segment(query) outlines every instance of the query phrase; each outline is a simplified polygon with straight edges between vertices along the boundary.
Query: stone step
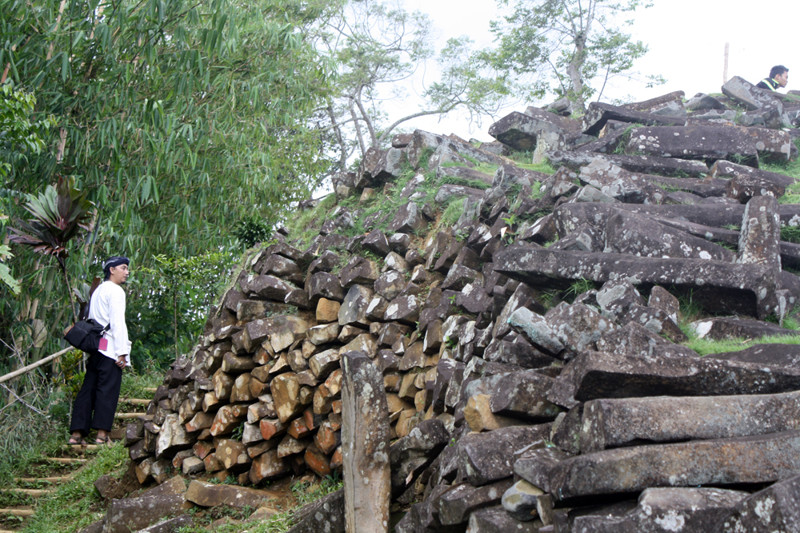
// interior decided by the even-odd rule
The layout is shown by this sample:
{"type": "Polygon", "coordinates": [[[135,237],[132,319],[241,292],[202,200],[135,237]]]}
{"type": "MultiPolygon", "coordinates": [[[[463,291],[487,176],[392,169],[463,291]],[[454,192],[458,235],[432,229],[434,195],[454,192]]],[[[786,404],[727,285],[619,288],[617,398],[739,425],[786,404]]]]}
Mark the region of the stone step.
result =
{"type": "Polygon", "coordinates": [[[88,460],[84,458],[62,457],[49,457],[45,460],[62,464],[85,464],[88,460]]]}
{"type": "Polygon", "coordinates": [[[61,483],[69,481],[72,479],[72,475],[67,475],[63,476],[37,477],[20,477],[14,480],[18,483],[35,483],[39,482],[48,483],[61,483]]]}
{"type": "Polygon", "coordinates": [[[152,400],[148,399],[138,398],[120,398],[118,403],[124,403],[133,405],[148,406],[152,400]]]}
{"type": "Polygon", "coordinates": [[[34,497],[39,497],[47,494],[51,494],[55,491],[52,489],[37,489],[17,488],[11,488],[5,489],[5,492],[34,497]]]}
{"type": "Polygon", "coordinates": [[[19,506],[21,507],[7,508],[0,508],[0,515],[9,515],[19,517],[31,517],[34,513],[33,507],[27,506],[19,506]]]}
{"type": "Polygon", "coordinates": [[[117,413],[114,418],[126,420],[135,419],[146,416],[146,413],[142,412],[137,412],[133,413],[117,413]]]}

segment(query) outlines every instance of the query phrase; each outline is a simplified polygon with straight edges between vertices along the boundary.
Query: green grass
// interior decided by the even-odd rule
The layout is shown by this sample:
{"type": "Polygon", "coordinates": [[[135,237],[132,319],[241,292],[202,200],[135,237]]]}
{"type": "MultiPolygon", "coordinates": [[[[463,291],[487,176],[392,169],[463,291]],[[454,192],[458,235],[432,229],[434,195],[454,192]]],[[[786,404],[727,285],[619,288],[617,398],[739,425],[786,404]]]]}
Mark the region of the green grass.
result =
{"type": "Polygon", "coordinates": [[[152,392],[148,392],[147,389],[157,387],[163,383],[164,375],[164,371],[150,370],[139,371],[135,369],[129,368],[124,373],[121,388],[120,397],[148,399],[152,397],[152,392]]]}
{"type": "Polygon", "coordinates": [[[800,335],[792,335],[780,336],[767,336],[756,339],[749,340],[738,338],[719,340],[692,338],[684,344],[702,356],[704,355],[737,351],[746,349],[758,344],[800,344],[800,335]]]}
{"type": "Polygon", "coordinates": [[[780,229],[780,236],[781,240],[788,242],[796,243],[800,243],[800,226],[782,226],[780,229]]]}
{"type": "Polygon", "coordinates": [[[441,179],[441,184],[449,184],[456,185],[478,189],[483,190],[488,189],[491,185],[491,184],[478,180],[474,180],[445,175],[441,179]]]}
{"type": "Polygon", "coordinates": [[[110,446],[101,447],[94,458],[78,471],[72,481],[60,486],[53,495],[40,497],[35,509],[35,513],[25,524],[23,531],[27,533],[49,533],[55,531],[77,531],[100,519],[105,513],[105,506],[94,486],[94,482],[103,475],[121,476],[128,461],[128,451],[121,442],[110,446]]]}
{"type": "MultiPolygon", "coordinates": [[[[784,195],[778,201],[783,204],[793,204],[800,203],[800,158],[791,161],[778,163],[766,163],[761,165],[761,169],[766,171],[780,173],[791,177],[799,181],[788,187],[784,195]]],[[[800,139],[795,141],[795,145],[800,149],[800,139]]]]}
{"type": "Polygon", "coordinates": [[[287,219],[286,226],[289,231],[292,238],[300,241],[300,248],[306,248],[313,238],[319,233],[319,229],[326,220],[329,213],[336,204],[336,199],[335,194],[330,194],[321,200],[315,208],[293,212],[291,216],[287,219]]]}
{"type": "MultiPolygon", "coordinates": [[[[0,412],[0,448],[3,452],[0,456],[0,482],[8,484],[15,477],[25,474],[31,474],[42,457],[55,454],[67,439],[70,409],[73,398],[68,385],[55,386],[42,383],[37,388],[40,396],[29,408],[17,402],[7,405],[0,412]],[[32,407],[40,412],[35,412],[32,407]]],[[[145,389],[160,385],[163,380],[163,373],[155,369],[140,373],[131,369],[124,372],[120,397],[149,398],[153,395],[145,389]]],[[[25,394],[26,402],[30,404],[31,393],[25,394]]]]}

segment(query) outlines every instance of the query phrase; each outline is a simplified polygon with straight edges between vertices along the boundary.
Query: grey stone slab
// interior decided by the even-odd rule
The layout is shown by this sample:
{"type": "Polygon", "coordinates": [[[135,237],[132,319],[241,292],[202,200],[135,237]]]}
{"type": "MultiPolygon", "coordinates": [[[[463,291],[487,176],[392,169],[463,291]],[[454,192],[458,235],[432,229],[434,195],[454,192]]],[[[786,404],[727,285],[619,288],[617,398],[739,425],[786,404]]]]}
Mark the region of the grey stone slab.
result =
{"type": "Polygon", "coordinates": [[[740,232],[739,247],[736,261],[741,264],[763,264],[768,265],[777,271],[781,269],[779,244],[780,238],[780,220],[777,210],[777,200],[771,196],[756,196],[747,202],[740,232]]]}
{"type": "MultiPolygon", "coordinates": [[[[678,224],[694,223],[709,227],[720,228],[727,226],[740,227],[744,213],[744,206],[737,204],[700,206],[688,205],[651,205],[629,204],[622,206],[617,203],[593,202],[583,202],[579,203],[564,203],[555,208],[553,212],[553,221],[560,236],[566,235],[582,224],[588,223],[605,228],[608,217],[621,211],[652,217],[664,223],[673,220],[678,224]]],[[[800,209],[794,214],[800,222],[800,209]]],[[[732,242],[736,244],[739,232],[735,232],[736,237],[732,242]]],[[[782,222],[787,222],[782,216],[782,222]]]]}
{"type": "Polygon", "coordinates": [[[390,460],[392,467],[392,490],[395,495],[399,494],[413,483],[421,471],[431,463],[438,455],[442,448],[448,443],[450,436],[443,422],[438,419],[423,420],[410,431],[408,435],[399,439],[392,444],[390,450],[390,460]]]}
{"type": "Polygon", "coordinates": [[[565,148],[567,133],[578,133],[581,127],[579,122],[568,118],[562,117],[546,111],[530,107],[526,113],[513,112],[491,125],[488,131],[490,135],[499,141],[517,150],[532,150],[536,148],[538,140],[542,137],[547,138],[549,145],[553,148],[565,148]]]}
{"type": "Polygon", "coordinates": [[[460,477],[473,485],[478,486],[506,478],[512,475],[514,462],[518,456],[532,447],[543,446],[550,433],[551,424],[540,424],[531,426],[512,426],[482,433],[470,433],[460,439],[457,445],[458,461],[458,469],[460,477]]]}
{"type": "Polygon", "coordinates": [[[531,420],[552,420],[562,410],[546,399],[545,395],[552,385],[553,379],[543,375],[533,370],[526,370],[512,373],[502,377],[495,388],[491,393],[490,404],[492,412],[500,415],[516,417],[531,420]]]}
{"type": "Polygon", "coordinates": [[[589,401],[584,404],[579,429],[581,453],[588,453],[608,448],[628,445],[638,442],[675,442],[687,440],[727,438],[780,432],[800,427],[800,391],[771,395],[743,395],[704,397],[669,397],[665,396],[644,398],[602,399],[589,401]]]}
{"type": "Polygon", "coordinates": [[[776,483],[743,499],[731,515],[717,523],[717,530],[723,533],[756,532],[763,532],[787,533],[800,531],[800,476],[795,476],[776,483]]]}
{"type": "Polygon", "coordinates": [[[541,447],[528,450],[523,453],[514,461],[513,470],[515,474],[529,483],[545,492],[551,492],[550,483],[552,470],[560,463],[573,456],[558,448],[550,446],[551,447],[541,447]]]}
{"type": "Polygon", "coordinates": [[[345,533],[344,502],[344,489],[340,489],[302,507],[294,512],[292,519],[294,525],[286,533],[345,533]]]}
{"type": "Polygon", "coordinates": [[[800,345],[796,344],[758,344],[748,348],[738,351],[714,354],[709,354],[707,357],[711,359],[717,359],[750,363],[776,367],[796,368],[800,366],[800,345]]]}
{"type": "Polygon", "coordinates": [[[374,261],[358,256],[353,256],[342,269],[339,274],[340,282],[343,288],[348,288],[355,284],[370,285],[376,281],[380,274],[379,267],[374,261]]]}
{"type": "Polygon", "coordinates": [[[608,161],[598,158],[582,168],[579,177],[582,183],[591,185],[610,197],[629,203],[651,203],[658,204],[663,203],[668,191],[678,190],[688,192],[701,197],[711,197],[724,195],[728,186],[728,180],[709,178],[672,178],[653,174],[634,172],[625,169],[608,161]]]}
{"type": "Polygon", "coordinates": [[[763,365],[718,359],[657,354],[653,356],[608,353],[602,352],[583,352],[570,361],[556,380],[547,397],[554,403],[568,407],[574,406],[576,402],[604,398],[642,397],[663,395],[676,396],[709,396],[743,394],[769,394],[786,392],[800,388],[800,369],[771,367],[763,365]]]}
{"type": "Polygon", "coordinates": [[[388,531],[391,486],[389,452],[390,435],[387,404],[381,372],[363,352],[348,352],[342,355],[342,442],[345,522],[347,531],[355,531],[362,527],[373,532],[388,531]]]}
{"type": "MultiPolygon", "coordinates": [[[[494,176],[469,167],[459,166],[449,166],[443,167],[439,166],[436,170],[437,177],[444,178],[454,178],[468,182],[482,183],[486,186],[476,188],[482,194],[484,188],[491,186],[494,180],[494,176]]],[[[474,195],[475,193],[467,190],[467,194],[474,195]]]]}
{"type": "Polygon", "coordinates": [[[520,522],[509,516],[502,507],[492,507],[479,510],[471,514],[467,526],[466,533],[537,533],[543,525],[541,521],[537,520],[526,522],[520,522]]]}
{"type": "Polygon", "coordinates": [[[749,110],[758,110],[768,108],[776,109],[782,111],[781,99],[775,97],[772,91],[765,91],[758,88],[753,84],[738,76],[734,76],[725,83],[722,87],[722,91],[724,95],[743,105],[749,110]]]}
{"type": "Polygon", "coordinates": [[[621,253],[652,257],[663,257],[709,259],[732,263],[736,256],[732,250],[701,237],[697,237],[679,229],[665,225],[648,216],[620,210],[608,217],[605,232],[605,252],[621,253]]]}
{"type": "Polygon", "coordinates": [[[575,515],[571,522],[571,533],[647,533],[709,532],[718,531],[720,520],[747,496],[746,492],[712,488],[651,488],[642,492],[635,508],[625,512],[622,506],[599,509],[591,512],[575,515]]]}
{"type": "Polygon", "coordinates": [[[550,153],[548,158],[553,165],[563,165],[578,171],[582,166],[590,164],[594,159],[601,159],[612,163],[632,172],[640,172],[670,176],[683,176],[700,177],[708,173],[708,167],[704,162],[686,159],[661,157],[649,155],[603,154],[563,150],[550,153]]]}
{"type": "Polygon", "coordinates": [[[373,294],[372,289],[362,285],[354,285],[349,288],[343,300],[337,316],[338,320],[338,325],[343,326],[348,325],[365,326],[369,324],[366,316],[368,305],[372,298],[373,294]]]}
{"type": "Polygon", "coordinates": [[[559,360],[546,354],[538,349],[524,338],[522,336],[511,333],[502,339],[492,339],[486,347],[483,353],[483,358],[488,361],[504,363],[531,369],[547,367],[557,364],[561,364],[559,360]]]}
{"type": "Polygon", "coordinates": [[[584,133],[591,135],[597,135],[609,120],[614,120],[637,124],[681,126],[685,124],[685,117],[673,117],[638,111],[627,107],[617,106],[599,102],[590,103],[583,120],[584,133]]]}
{"type": "Polygon", "coordinates": [[[634,322],[628,322],[627,324],[603,335],[596,343],[598,351],[612,353],[622,353],[644,357],[652,357],[658,355],[695,358],[699,355],[693,350],[682,345],[673,343],[642,325],[634,322]]]}
{"type": "Polygon", "coordinates": [[[714,110],[726,110],[727,108],[721,101],[707,94],[699,93],[687,101],[685,105],[686,109],[690,111],[696,112],[714,110]]]}
{"type": "Polygon", "coordinates": [[[677,108],[681,110],[677,113],[681,116],[685,116],[684,103],[685,95],[684,91],[672,91],[672,92],[642,101],[625,104],[622,107],[636,111],[656,113],[661,112],[670,112],[677,108]]]}
{"type": "Polygon", "coordinates": [[[550,491],[557,501],[583,496],[636,492],[652,487],[686,487],[708,485],[729,485],[772,482],[800,473],[800,430],[757,436],[611,449],[573,457],[560,462],[551,469],[550,491]]]}
{"type": "Polygon", "coordinates": [[[538,314],[525,307],[519,307],[511,313],[506,320],[509,325],[524,334],[531,343],[539,349],[548,354],[556,356],[564,350],[566,346],[553,327],[544,316],[538,314]]]}
{"type": "Polygon", "coordinates": [[[146,527],[168,516],[174,516],[182,511],[186,503],[185,495],[186,487],[179,475],[156,487],[148,490],[137,496],[128,498],[113,499],[107,512],[103,531],[114,533],[121,533],[146,527]]]}
{"type": "Polygon", "coordinates": [[[485,507],[495,505],[500,502],[504,492],[512,485],[512,479],[508,478],[478,488],[468,484],[457,485],[443,495],[439,500],[439,519],[442,525],[453,525],[463,523],[467,521],[471,513],[485,507]]]}
{"type": "Polygon", "coordinates": [[[690,159],[703,159],[707,160],[744,158],[756,162],[759,155],[778,160],[788,161],[792,151],[792,141],[790,135],[784,131],[752,127],[716,126],[689,126],[685,127],[663,126],[636,128],[631,133],[630,139],[626,147],[627,153],[645,153],[662,157],[678,157],[690,159]]]}
{"type": "Polygon", "coordinates": [[[738,338],[746,340],[751,340],[766,336],[796,335],[797,331],[784,328],[774,323],[756,320],[737,316],[731,317],[710,317],[698,320],[690,325],[699,338],[705,338],[719,340],[738,338]]]}
{"type": "Polygon", "coordinates": [[[495,256],[495,269],[499,272],[534,286],[546,286],[559,285],[565,287],[578,280],[588,280],[601,283],[616,279],[631,278],[638,285],[663,285],[691,291],[702,306],[704,292],[706,302],[719,312],[728,309],[732,312],[755,316],[767,316],[770,312],[769,303],[776,290],[776,281],[771,266],[756,264],[732,264],[724,262],[689,258],[663,258],[639,257],[623,254],[564,251],[527,247],[507,248],[495,256]]]}
{"type": "Polygon", "coordinates": [[[595,342],[604,334],[616,328],[616,323],[602,315],[590,306],[579,303],[568,304],[563,302],[548,311],[545,315],[545,320],[561,343],[570,350],[577,352],[595,348],[595,342]]]}
{"type": "Polygon", "coordinates": [[[536,518],[539,514],[539,509],[543,506],[541,499],[551,499],[550,495],[545,493],[539,488],[534,486],[523,479],[519,479],[504,493],[501,500],[501,504],[508,514],[517,520],[524,522],[530,521],[536,518]]]}

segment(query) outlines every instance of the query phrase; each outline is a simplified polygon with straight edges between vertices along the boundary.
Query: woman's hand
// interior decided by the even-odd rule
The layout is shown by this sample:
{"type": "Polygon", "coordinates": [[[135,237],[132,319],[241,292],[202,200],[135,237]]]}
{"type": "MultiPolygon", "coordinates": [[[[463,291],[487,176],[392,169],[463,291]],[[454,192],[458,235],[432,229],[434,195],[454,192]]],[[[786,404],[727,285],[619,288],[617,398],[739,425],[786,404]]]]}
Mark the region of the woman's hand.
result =
{"type": "Polygon", "coordinates": [[[120,355],[117,360],[115,364],[121,369],[125,367],[126,365],[126,356],[124,355],[120,355]]]}

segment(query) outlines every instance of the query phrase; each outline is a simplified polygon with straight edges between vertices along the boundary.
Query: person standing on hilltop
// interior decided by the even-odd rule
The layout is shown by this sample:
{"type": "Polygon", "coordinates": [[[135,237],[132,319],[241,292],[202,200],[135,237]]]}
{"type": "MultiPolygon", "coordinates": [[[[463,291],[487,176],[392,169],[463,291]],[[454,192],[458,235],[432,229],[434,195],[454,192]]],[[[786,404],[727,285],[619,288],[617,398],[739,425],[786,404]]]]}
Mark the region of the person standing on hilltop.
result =
{"type": "Polygon", "coordinates": [[[782,65],[773,66],[770,72],[769,77],[759,82],[756,86],[758,88],[774,91],[776,91],[780,88],[784,88],[788,82],[788,68],[782,65]]]}
{"type": "Polygon", "coordinates": [[[113,256],[103,263],[104,281],[93,293],[90,300],[89,317],[104,326],[109,325],[108,331],[104,334],[97,351],[90,352],[83,384],[74,402],[69,444],[85,444],[84,438],[91,428],[98,430],[94,444],[105,444],[110,442],[109,433],[112,427],[119,396],[122,378],[122,369],[130,364],[130,343],[125,318],[126,296],[121,286],[125,283],[129,275],[129,258],[121,256],[113,256]]]}

